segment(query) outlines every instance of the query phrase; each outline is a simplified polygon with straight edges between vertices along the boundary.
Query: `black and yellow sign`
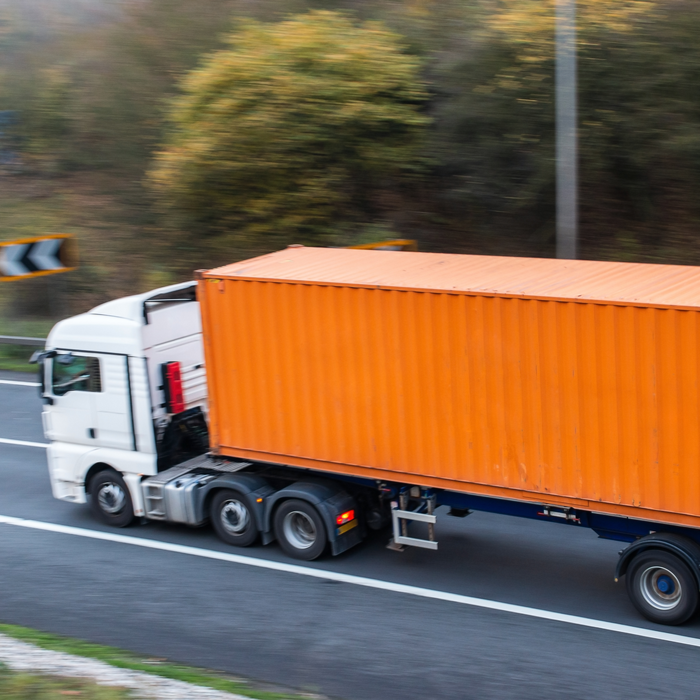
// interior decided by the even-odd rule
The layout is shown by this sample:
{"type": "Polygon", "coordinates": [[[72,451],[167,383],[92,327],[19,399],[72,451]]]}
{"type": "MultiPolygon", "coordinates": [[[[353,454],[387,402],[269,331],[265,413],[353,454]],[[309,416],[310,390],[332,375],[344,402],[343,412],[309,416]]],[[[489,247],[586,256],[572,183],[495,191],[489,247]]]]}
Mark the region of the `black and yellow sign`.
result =
{"type": "Polygon", "coordinates": [[[77,267],[77,244],[72,234],[51,234],[44,236],[29,238],[6,242],[0,242],[0,281],[7,281],[47,275],[71,271],[77,267]]]}

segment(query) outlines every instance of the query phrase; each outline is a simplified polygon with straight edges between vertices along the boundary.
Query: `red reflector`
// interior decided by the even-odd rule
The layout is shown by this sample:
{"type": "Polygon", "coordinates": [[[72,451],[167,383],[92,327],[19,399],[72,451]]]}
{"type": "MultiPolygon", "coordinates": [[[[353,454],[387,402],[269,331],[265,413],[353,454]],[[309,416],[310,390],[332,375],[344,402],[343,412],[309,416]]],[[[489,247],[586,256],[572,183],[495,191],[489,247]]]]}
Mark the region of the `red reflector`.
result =
{"type": "Polygon", "coordinates": [[[342,525],[354,519],[355,515],[354,510],[350,510],[337,516],[336,521],[338,525],[342,525]]]}
{"type": "Polygon", "coordinates": [[[163,386],[165,397],[166,408],[168,413],[175,414],[180,413],[185,410],[185,406],[182,385],[181,370],[180,363],[175,361],[162,364],[163,378],[163,386]]]}

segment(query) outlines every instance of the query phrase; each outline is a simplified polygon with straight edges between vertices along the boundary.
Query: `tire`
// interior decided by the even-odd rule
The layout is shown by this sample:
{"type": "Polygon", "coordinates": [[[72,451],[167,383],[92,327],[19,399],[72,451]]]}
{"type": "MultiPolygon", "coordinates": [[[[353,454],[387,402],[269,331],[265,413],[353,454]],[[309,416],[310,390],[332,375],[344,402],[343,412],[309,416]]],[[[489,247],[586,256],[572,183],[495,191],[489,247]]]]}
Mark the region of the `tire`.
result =
{"type": "Polygon", "coordinates": [[[669,625],[681,625],[696,613],[699,599],[698,582],[688,566],[679,557],[664,551],[653,550],[638,554],[631,562],[626,575],[626,585],[628,594],[632,602],[640,613],[653,622],[669,625]]]}
{"type": "Polygon", "coordinates": [[[90,482],[90,492],[91,496],[90,503],[91,509],[96,518],[107,525],[121,528],[129,526],[134,521],[134,513],[132,501],[128,487],[122,478],[117,472],[108,469],[98,473],[90,482]]]}
{"type": "Polygon", "coordinates": [[[308,561],[315,560],[323,554],[326,548],[328,541],[325,525],[320,515],[314,506],[302,500],[292,499],[283,502],[276,511],[274,519],[274,526],[276,538],[284,552],[294,558],[308,561]]]}
{"type": "Polygon", "coordinates": [[[212,525],[218,537],[226,543],[235,546],[245,547],[254,543],[258,536],[258,529],[255,523],[254,515],[249,506],[245,497],[236,490],[225,489],[217,491],[212,498],[210,509],[210,517],[212,525]]]}

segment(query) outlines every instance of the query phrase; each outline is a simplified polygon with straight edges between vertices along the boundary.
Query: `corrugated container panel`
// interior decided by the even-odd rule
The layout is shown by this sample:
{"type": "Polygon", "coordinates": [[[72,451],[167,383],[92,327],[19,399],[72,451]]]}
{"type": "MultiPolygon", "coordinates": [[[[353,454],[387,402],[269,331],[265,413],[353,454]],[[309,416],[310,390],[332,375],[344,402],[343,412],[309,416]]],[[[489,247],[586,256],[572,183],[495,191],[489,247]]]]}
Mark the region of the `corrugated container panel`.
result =
{"type": "MultiPolygon", "coordinates": [[[[552,504],[573,505],[599,511],[700,526],[700,460],[698,371],[699,311],[612,300],[603,303],[577,299],[534,298],[502,294],[329,282],[329,276],[340,277],[339,256],[361,252],[373,273],[355,272],[363,280],[387,265],[374,259],[398,254],[367,251],[332,251],[332,276],[320,263],[313,249],[302,248],[207,272],[200,284],[211,406],[212,442],[222,454],[552,504]],[[301,280],[253,279],[254,269],[268,269],[279,256],[290,255],[323,280],[315,283],[306,272],[301,280]]],[[[532,285],[545,286],[533,273],[532,285]]],[[[507,276],[499,287],[510,288],[507,276]]],[[[487,258],[492,272],[498,264],[487,258]]]]}

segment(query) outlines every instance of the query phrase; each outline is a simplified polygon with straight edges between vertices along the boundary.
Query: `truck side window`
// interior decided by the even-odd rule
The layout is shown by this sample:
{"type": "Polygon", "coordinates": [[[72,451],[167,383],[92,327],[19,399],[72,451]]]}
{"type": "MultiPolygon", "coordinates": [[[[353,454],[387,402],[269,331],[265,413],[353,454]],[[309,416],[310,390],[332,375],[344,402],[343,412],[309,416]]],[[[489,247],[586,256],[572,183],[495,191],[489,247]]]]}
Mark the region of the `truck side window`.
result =
{"type": "Polygon", "coordinates": [[[62,396],[71,391],[101,392],[101,383],[99,359],[94,357],[74,357],[70,364],[61,364],[54,358],[52,370],[52,390],[54,395],[62,396]]]}

